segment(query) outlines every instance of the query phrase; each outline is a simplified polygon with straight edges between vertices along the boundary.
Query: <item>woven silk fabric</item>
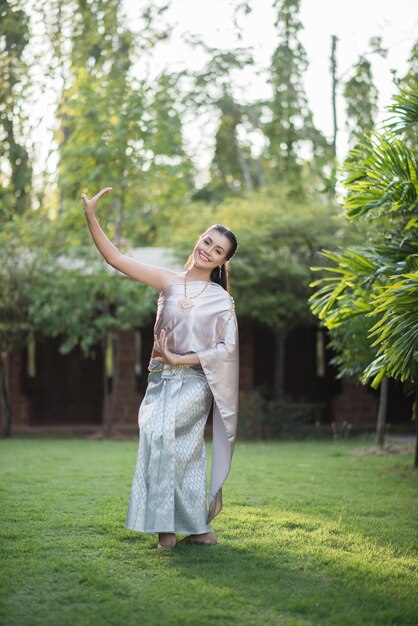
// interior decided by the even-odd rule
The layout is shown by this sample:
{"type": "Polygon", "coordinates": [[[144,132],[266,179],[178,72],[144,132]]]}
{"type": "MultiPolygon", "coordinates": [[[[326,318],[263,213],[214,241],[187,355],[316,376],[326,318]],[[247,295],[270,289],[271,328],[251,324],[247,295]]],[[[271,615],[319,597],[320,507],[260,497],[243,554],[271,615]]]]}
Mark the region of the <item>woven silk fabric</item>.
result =
{"type": "MultiPolygon", "coordinates": [[[[165,532],[196,534],[210,532],[210,526],[207,522],[206,495],[206,458],[203,434],[212,399],[211,390],[201,367],[187,367],[149,373],[147,392],[139,411],[140,439],[137,462],[133,480],[126,524],[129,529],[148,533],[165,532]]],[[[152,359],[150,364],[151,370],[161,368],[161,363],[152,359]]]]}
{"type": "Polygon", "coordinates": [[[127,516],[127,527],[145,532],[205,533],[210,529],[209,523],[222,509],[222,485],[230,469],[236,431],[238,403],[238,332],[232,297],[217,283],[210,283],[201,294],[206,281],[188,281],[187,286],[187,297],[192,299],[193,307],[185,312],[178,304],[184,297],[184,282],[175,283],[165,288],[160,294],[154,331],[157,336],[163,328],[167,332],[169,350],[177,354],[198,353],[201,365],[179,368],[164,366],[164,371],[157,372],[163,365],[151,358],[147,390],[139,411],[140,444],[127,516]],[[204,425],[213,399],[213,442],[208,512],[206,508],[206,463],[203,438],[204,425]]]}

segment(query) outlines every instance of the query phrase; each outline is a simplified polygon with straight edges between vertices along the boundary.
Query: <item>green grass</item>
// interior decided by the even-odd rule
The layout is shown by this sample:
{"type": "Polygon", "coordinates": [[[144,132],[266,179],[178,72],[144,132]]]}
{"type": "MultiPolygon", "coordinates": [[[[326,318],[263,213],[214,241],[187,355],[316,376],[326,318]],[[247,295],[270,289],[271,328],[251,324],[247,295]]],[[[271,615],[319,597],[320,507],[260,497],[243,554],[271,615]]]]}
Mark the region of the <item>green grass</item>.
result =
{"type": "Polygon", "coordinates": [[[99,626],[106,625],[129,626],[284,625],[288,626],[329,625],[376,626],[418,624],[417,533],[418,473],[412,471],[412,454],[388,456],[353,456],[352,449],[372,445],[364,439],[338,443],[326,442],[237,443],[233,467],[224,490],[224,509],[213,525],[219,541],[217,547],[179,545],[172,551],[155,550],[155,537],[126,530],[124,524],[137,450],[135,441],[39,440],[18,439],[0,442],[1,476],[2,559],[0,623],[6,626],[99,626]]]}

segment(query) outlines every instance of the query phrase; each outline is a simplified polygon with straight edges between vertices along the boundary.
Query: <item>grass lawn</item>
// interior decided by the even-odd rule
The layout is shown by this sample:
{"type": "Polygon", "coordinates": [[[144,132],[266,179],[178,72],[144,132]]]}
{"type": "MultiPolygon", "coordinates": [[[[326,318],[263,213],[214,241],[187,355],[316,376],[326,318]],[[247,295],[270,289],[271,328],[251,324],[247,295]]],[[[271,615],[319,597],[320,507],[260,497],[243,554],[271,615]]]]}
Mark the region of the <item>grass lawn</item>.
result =
{"type": "Polygon", "coordinates": [[[173,551],[155,550],[156,537],[126,530],[124,524],[137,451],[137,441],[45,440],[18,439],[0,442],[1,476],[1,596],[0,623],[4,626],[100,626],[104,625],[129,626],[283,625],[287,626],[332,625],[374,626],[418,625],[418,472],[412,472],[412,446],[410,454],[383,456],[353,455],[353,449],[373,445],[364,438],[341,442],[295,442],[237,443],[232,470],[224,489],[224,510],[212,523],[220,544],[214,546],[178,545],[173,551]]]}

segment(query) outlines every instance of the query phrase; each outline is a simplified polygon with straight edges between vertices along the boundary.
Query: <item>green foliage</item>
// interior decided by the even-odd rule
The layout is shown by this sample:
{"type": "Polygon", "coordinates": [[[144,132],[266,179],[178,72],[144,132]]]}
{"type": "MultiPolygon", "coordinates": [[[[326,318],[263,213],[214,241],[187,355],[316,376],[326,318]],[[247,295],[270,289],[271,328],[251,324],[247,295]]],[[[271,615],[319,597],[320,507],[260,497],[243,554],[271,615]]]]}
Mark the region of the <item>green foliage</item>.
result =
{"type": "MultiPolygon", "coordinates": [[[[373,141],[360,144],[347,162],[348,177],[346,183],[349,193],[345,202],[346,214],[352,221],[364,217],[379,225],[380,233],[375,232],[368,245],[358,249],[349,248],[339,253],[325,253],[326,257],[334,261],[335,267],[322,268],[332,276],[325,276],[312,284],[317,290],[310,299],[312,310],[331,331],[348,322],[344,337],[338,331],[335,342],[340,345],[339,367],[348,371],[352,354],[349,343],[355,339],[355,328],[351,321],[356,316],[361,316],[360,327],[368,330],[366,346],[361,350],[362,382],[371,382],[372,386],[378,386],[385,375],[411,384],[418,379],[418,304],[417,293],[418,245],[416,235],[418,224],[417,180],[418,166],[418,154],[414,146],[408,146],[401,132],[410,129],[412,123],[418,123],[418,104],[410,86],[399,93],[391,110],[400,116],[396,138],[392,133],[394,121],[388,131],[371,136],[373,141]],[[368,363],[362,362],[363,356],[370,359],[368,363]]],[[[359,374],[357,364],[354,371],[359,374]]]]}
{"type": "MultiPolygon", "coordinates": [[[[347,121],[347,125],[349,129],[351,143],[354,145],[360,142],[364,145],[366,137],[370,134],[374,127],[374,119],[377,112],[377,91],[373,82],[372,69],[370,61],[362,56],[354,66],[352,77],[344,84],[344,96],[346,101],[347,121]]],[[[356,155],[352,154],[351,158],[355,161],[356,155]]]]}
{"type": "Polygon", "coordinates": [[[211,181],[193,195],[195,199],[212,202],[219,202],[228,195],[239,195],[246,191],[251,192],[259,183],[259,163],[252,155],[250,143],[238,135],[253,131],[258,124],[254,108],[239,103],[233,94],[232,89],[234,78],[237,74],[253,63],[251,52],[245,49],[220,50],[209,47],[199,40],[193,39],[191,43],[193,49],[205,54],[208,59],[204,66],[198,71],[190,73],[191,83],[184,101],[188,108],[198,114],[203,112],[220,119],[215,136],[215,149],[210,168],[211,181]]]}
{"type": "Polygon", "coordinates": [[[67,236],[53,225],[28,217],[14,219],[0,235],[1,262],[0,273],[0,288],[2,296],[0,303],[0,335],[3,347],[15,337],[14,346],[25,344],[29,332],[33,333],[36,339],[44,337],[59,337],[61,351],[66,354],[78,344],[85,355],[91,355],[96,345],[105,339],[112,340],[118,330],[138,327],[147,322],[155,307],[156,296],[155,291],[120,274],[108,266],[92,246],[85,248],[73,246],[67,250],[63,245],[67,236]]]}
{"type": "Polygon", "coordinates": [[[370,214],[371,219],[379,219],[382,211],[390,211],[388,217],[397,220],[409,219],[401,226],[408,228],[418,225],[415,214],[418,206],[418,159],[417,152],[398,139],[388,133],[385,137],[377,134],[372,135],[369,143],[360,145],[351,151],[351,157],[347,165],[348,177],[345,184],[351,190],[345,201],[346,213],[349,219],[355,219],[366,214],[370,214]],[[394,211],[401,212],[400,216],[391,216],[394,211]]]}
{"type": "Polygon", "coordinates": [[[393,122],[388,124],[388,128],[400,134],[408,133],[409,130],[416,131],[417,126],[418,100],[418,93],[417,89],[418,81],[418,74],[416,80],[410,79],[405,86],[400,88],[398,93],[393,96],[393,103],[388,107],[388,111],[393,114],[393,122]]]}
{"type": "Polygon", "coordinates": [[[337,368],[337,378],[341,378],[348,377],[360,381],[366,368],[375,357],[376,351],[370,344],[368,337],[373,322],[368,319],[363,313],[355,316],[349,317],[341,324],[337,326],[333,326],[330,337],[329,346],[335,352],[335,356],[329,362],[337,368]]]}
{"type": "Polygon", "coordinates": [[[298,200],[287,187],[278,186],[240,198],[226,198],[220,205],[210,208],[197,204],[190,207],[189,219],[173,223],[174,236],[171,240],[185,259],[194,242],[203,231],[213,223],[219,223],[231,228],[237,236],[239,244],[237,255],[231,261],[230,277],[233,295],[237,297],[237,311],[240,316],[256,320],[273,329],[280,327],[292,328],[311,319],[307,302],[311,277],[310,266],[323,246],[334,245],[344,237],[343,223],[338,218],[336,208],[321,197],[316,200],[310,199],[298,200]]]}
{"type": "Polygon", "coordinates": [[[270,71],[273,94],[272,101],[266,104],[270,120],[265,123],[264,130],[269,142],[268,152],[269,168],[273,181],[290,180],[297,186],[304,159],[301,156],[301,152],[308,147],[312,155],[307,166],[313,175],[324,174],[323,169],[330,166],[332,159],[332,149],[320,131],[315,127],[312,114],[309,108],[303,84],[303,74],[307,67],[306,53],[298,37],[302,25],[299,19],[300,0],[276,0],[274,4],[277,9],[276,25],[278,32],[279,42],[271,61],[270,71]]]}
{"type": "Polygon", "coordinates": [[[60,338],[60,351],[68,354],[77,344],[86,356],[92,354],[97,344],[106,339],[111,341],[119,330],[139,327],[147,321],[155,306],[155,295],[151,289],[125,277],[117,276],[94,257],[89,249],[79,249],[77,257],[51,258],[43,271],[32,278],[33,294],[29,309],[30,315],[39,334],[60,338]]]}
{"type": "Polygon", "coordinates": [[[311,437],[318,434],[314,423],[318,417],[315,410],[307,402],[294,400],[288,397],[281,397],[277,399],[270,399],[268,390],[261,388],[253,391],[240,394],[240,413],[238,423],[238,438],[252,440],[262,439],[266,440],[311,437]]]}
{"type": "Polygon", "coordinates": [[[2,353],[10,354],[15,350],[25,345],[30,332],[33,328],[33,323],[29,311],[29,305],[32,293],[31,285],[28,279],[32,274],[34,269],[34,261],[22,253],[21,246],[17,240],[8,240],[3,231],[0,236],[0,349],[2,353]]]}
{"type": "Polygon", "coordinates": [[[118,243],[147,244],[155,242],[160,225],[164,224],[169,200],[177,206],[191,187],[192,165],[183,148],[182,123],[176,105],[178,98],[177,76],[162,73],[152,84],[144,78],[139,80],[134,74],[135,46],[141,46],[153,33],[158,38],[153,25],[154,9],[147,13],[146,6],[142,17],[147,23],[149,30],[142,43],[131,32],[123,15],[120,0],[110,0],[104,3],[95,0],[89,3],[77,2],[63,7],[56,5],[54,17],[48,19],[56,30],[64,19],[66,37],[60,42],[52,42],[55,60],[61,62],[63,86],[58,112],[60,125],[56,137],[59,148],[58,182],[60,197],[58,215],[62,229],[69,233],[71,245],[87,244],[88,234],[81,216],[79,198],[82,191],[90,194],[105,186],[114,186],[111,203],[101,205],[101,216],[109,235],[116,238],[118,243]]]}
{"type": "Polygon", "coordinates": [[[28,92],[28,67],[24,59],[25,50],[29,42],[29,19],[25,9],[25,3],[19,0],[0,0],[0,17],[1,21],[0,42],[0,220],[5,220],[16,214],[21,214],[29,208],[32,177],[32,168],[28,151],[25,127],[26,120],[22,110],[22,105],[28,92]]]}
{"type": "MultiPolygon", "coordinates": [[[[374,299],[375,314],[380,318],[370,330],[370,337],[374,339],[371,347],[378,346],[376,357],[364,372],[365,380],[372,379],[376,382],[380,382],[384,372],[389,376],[402,381],[416,381],[418,377],[418,269],[415,272],[404,274],[399,277],[393,277],[393,282],[385,287],[374,299]]],[[[418,252],[415,259],[418,267],[418,252]]]]}

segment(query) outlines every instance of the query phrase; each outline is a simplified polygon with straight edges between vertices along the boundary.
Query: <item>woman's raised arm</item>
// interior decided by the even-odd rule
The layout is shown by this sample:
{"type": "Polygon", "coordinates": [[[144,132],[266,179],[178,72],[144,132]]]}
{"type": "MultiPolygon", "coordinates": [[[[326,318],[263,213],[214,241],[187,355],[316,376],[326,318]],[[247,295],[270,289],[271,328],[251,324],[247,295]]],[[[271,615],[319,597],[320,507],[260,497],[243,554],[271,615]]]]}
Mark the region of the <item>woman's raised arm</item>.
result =
{"type": "Polygon", "coordinates": [[[167,269],[145,264],[135,260],[121,253],[113,243],[107,237],[96,219],[94,212],[98,202],[102,197],[113,190],[110,186],[99,191],[90,201],[84,193],[81,197],[84,205],[84,210],[91,235],[96,246],[108,264],[121,272],[134,279],[151,286],[161,291],[165,287],[175,281],[178,277],[176,273],[167,269]]]}

